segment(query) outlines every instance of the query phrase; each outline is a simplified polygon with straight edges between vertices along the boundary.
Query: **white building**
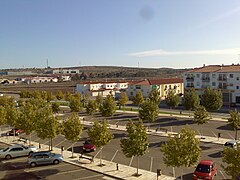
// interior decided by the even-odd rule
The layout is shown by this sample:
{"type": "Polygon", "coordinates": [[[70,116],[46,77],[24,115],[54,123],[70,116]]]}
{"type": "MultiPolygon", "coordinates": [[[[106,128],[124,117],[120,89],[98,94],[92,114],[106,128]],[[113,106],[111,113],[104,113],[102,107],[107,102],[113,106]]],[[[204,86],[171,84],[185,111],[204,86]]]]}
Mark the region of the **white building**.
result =
{"type": "Polygon", "coordinates": [[[54,82],[58,82],[58,78],[56,77],[37,77],[39,76],[35,77],[22,78],[22,81],[29,84],[32,83],[39,83],[54,82]]]}
{"type": "Polygon", "coordinates": [[[81,84],[77,84],[76,87],[76,92],[78,92],[84,95],[86,94],[90,94],[90,96],[97,97],[95,96],[101,95],[102,97],[106,97],[107,95],[111,93],[114,97],[117,92],[126,90],[128,86],[128,83],[126,82],[84,82],[81,84]]]}
{"type": "Polygon", "coordinates": [[[208,87],[214,89],[220,89],[222,90],[223,98],[223,103],[226,105],[230,105],[231,103],[240,105],[240,64],[236,65],[232,64],[233,65],[211,65],[193,69],[188,71],[184,73],[184,85],[186,89],[193,88],[195,88],[199,94],[200,95],[202,94],[204,90],[208,87]]]}
{"type": "Polygon", "coordinates": [[[77,69],[54,69],[52,72],[52,74],[78,74],[81,72],[77,69]]]}
{"type": "Polygon", "coordinates": [[[158,90],[160,93],[161,99],[165,99],[170,89],[174,89],[176,92],[176,94],[183,94],[184,90],[183,79],[177,78],[169,78],[165,79],[147,79],[139,81],[135,81],[129,82],[127,94],[128,93],[128,98],[133,99],[140,90],[144,98],[148,98],[149,97],[149,93],[153,90],[151,89],[158,89],[158,90]]]}

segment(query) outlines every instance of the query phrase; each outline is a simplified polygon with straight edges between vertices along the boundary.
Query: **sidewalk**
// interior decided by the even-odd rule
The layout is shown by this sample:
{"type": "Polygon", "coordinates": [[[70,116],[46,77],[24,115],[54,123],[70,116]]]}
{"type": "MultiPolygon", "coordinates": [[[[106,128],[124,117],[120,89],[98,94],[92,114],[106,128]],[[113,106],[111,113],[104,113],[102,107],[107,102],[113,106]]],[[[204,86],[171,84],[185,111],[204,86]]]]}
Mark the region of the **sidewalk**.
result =
{"type": "MultiPolygon", "coordinates": [[[[130,180],[156,180],[157,178],[157,174],[156,173],[140,169],[139,170],[139,174],[141,174],[141,176],[137,177],[134,176],[137,170],[136,168],[120,164],[118,164],[118,171],[117,168],[117,164],[109,161],[103,160],[102,159],[102,163],[105,165],[103,166],[99,166],[100,162],[100,159],[96,158],[94,158],[94,162],[91,163],[88,159],[83,159],[79,160],[79,154],[74,152],[74,156],[76,156],[76,158],[71,158],[72,156],[72,152],[68,151],[63,151],[64,161],[64,162],[76,165],[83,168],[98,172],[117,179],[130,180]]],[[[19,137],[8,136],[10,137],[1,137],[0,140],[2,142],[8,144],[18,143],[17,140],[19,137]]],[[[157,179],[165,180],[172,180],[176,179],[176,178],[168,176],[162,175],[157,179]]],[[[46,145],[41,144],[41,151],[47,150],[50,148],[46,145]]],[[[53,152],[61,154],[61,149],[54,147],[53,152]]],[[[33,145],[37,147],[40,145],[36,142],[32,142],[33,145]]]]}

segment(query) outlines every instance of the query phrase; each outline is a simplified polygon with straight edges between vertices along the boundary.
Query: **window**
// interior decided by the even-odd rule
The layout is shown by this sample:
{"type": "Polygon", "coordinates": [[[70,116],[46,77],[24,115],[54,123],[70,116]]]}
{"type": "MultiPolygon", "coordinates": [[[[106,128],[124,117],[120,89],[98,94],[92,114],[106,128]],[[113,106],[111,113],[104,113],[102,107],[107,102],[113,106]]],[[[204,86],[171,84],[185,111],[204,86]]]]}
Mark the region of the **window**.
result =
{"type": "Polygon", "coordinates": [[[233,74],[230,74],[229,77],[232,78],[233,78],[233,74]]]}
{"type": "Polygon", "coordinates": [[[18,148],[13,148],[9,151],[22,151],[24,149],[20,147],[18,148]]]}
{"type": "Polygon", "coordinates": [[[200,74],[196,74],[196,77],[199,78],[200,78],[200,74]]]}
{"type": "Polygon", "coordinates": [[[212,74],[212,78],[216,78],[216,74],[212,74]]]}
{"type": "Polygon", "coordinates": [[[239,89],[239,86],[236,86],[236,89],[239,89]]]}
{"type": "Polygon", "coordinates": [[[239,77],[237,77],[236,80],[239,80],[239,77]]]}
{"type": "Polygon", "coordinates": [[[212,86],[216,86],[216,82],[212,82],[212,86]]]}
{"type": "Polygon", "coordinates": [[[197,82],[197,86],[200,86],[200,82],[197,82]]]}

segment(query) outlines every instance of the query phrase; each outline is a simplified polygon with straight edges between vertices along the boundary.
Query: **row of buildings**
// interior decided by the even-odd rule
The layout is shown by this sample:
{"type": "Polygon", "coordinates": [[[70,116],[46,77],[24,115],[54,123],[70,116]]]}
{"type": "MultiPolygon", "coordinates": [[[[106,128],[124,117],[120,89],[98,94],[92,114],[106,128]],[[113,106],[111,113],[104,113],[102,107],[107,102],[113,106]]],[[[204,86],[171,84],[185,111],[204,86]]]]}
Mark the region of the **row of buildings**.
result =
{"type": "Polygon", "coordinates": [[[183,78],[161,79],[148,79],[136,81],[112,82],[85,82],[81,84],[77,84],[76,91],[84,94],[88,93],[93,96],[97,96],[99,94],[105,96],[110,93],[111,93],[117,97],[121,91],[126,91],[129,98],[134,97],[138,91],[141,91],[144,97],[148,97],[149,94],[153,88],[157,88],[163,100],[165,98],[170,88],[171,89],[175,89],[176,93],[180,95],[190,88],[194,88],[200,96],[201,96],[206,88],[217,89],[221,89],[223,96],[223,101],[224,105],[240,105],[240,64],[233,64],[231,65],[210,65],[192,69],[187,71],[183,74],[183,78]]]}

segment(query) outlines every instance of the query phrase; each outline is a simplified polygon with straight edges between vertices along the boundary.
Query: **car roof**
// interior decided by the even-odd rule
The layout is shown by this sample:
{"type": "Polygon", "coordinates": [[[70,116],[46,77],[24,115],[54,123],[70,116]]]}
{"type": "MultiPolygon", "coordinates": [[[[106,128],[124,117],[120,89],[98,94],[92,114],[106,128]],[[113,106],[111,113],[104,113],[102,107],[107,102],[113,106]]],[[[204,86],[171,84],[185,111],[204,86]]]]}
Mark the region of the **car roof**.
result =
{"type": "Polygon", "coordinates": [[[229,140],[231,141],[227,141],[226,143],[231,144],[239,143],[239,141],[235,140],[229,140]]]}
{"type": "Polygon", "coordinates": [[[198,163],[200,164],[207,165],[212,165],[214,161],[212,160],[202,160],[198,163]]]}
{"type": "Polygon", "coordinates": [[[33,155],[37,154],[50,153],[52,152],[50,151],[40,151],[32,153],[35,154],[33,155]]]}

